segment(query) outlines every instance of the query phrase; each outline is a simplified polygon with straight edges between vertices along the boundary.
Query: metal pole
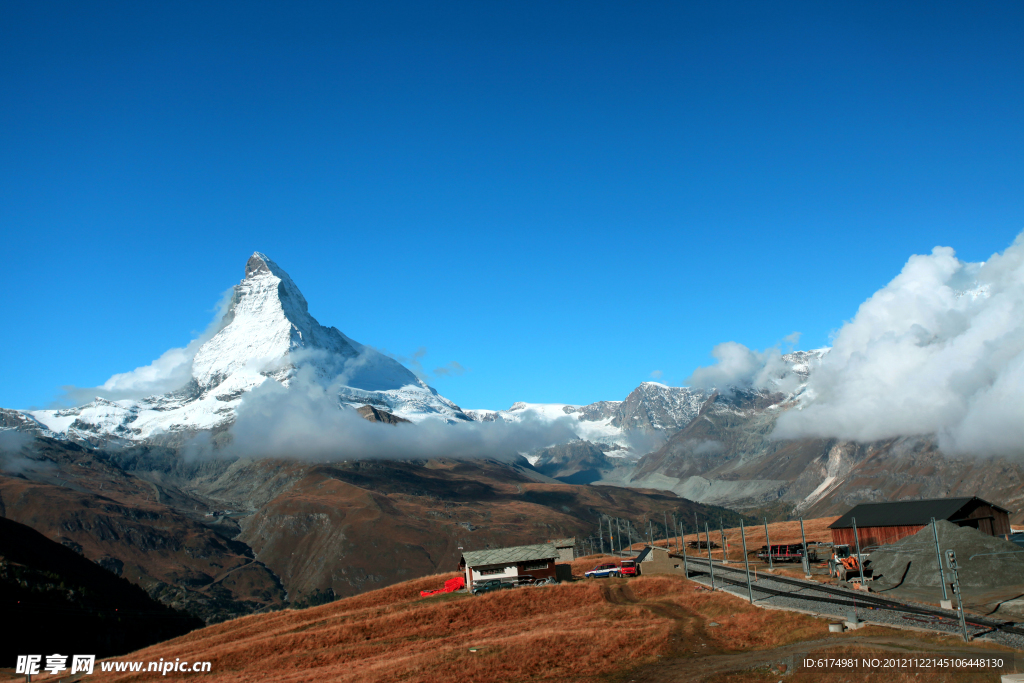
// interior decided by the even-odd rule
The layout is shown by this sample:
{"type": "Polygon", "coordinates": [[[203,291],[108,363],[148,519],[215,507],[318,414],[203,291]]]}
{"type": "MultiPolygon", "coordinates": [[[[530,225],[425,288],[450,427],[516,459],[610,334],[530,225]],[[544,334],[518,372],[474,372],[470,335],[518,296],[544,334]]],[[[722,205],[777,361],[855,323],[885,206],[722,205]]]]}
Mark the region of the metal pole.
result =
{"type": "Polygon", "coordinates": [[[970,642],[970,638],[967,631],[966,619],[963,607],[961,590],[958,577],[958,571],[954,569],[952,572],[953,576],[954,588],[957,597],[959,616],[965,642],[970,642]]]}
{"type": "Polygon", "coordinates": [[[768,529],[766,517],[764,517],[764,527],[766,539],[767,548],[767,552],[769,560],[770,569],[774,568],[773,562],[772,551],[768,529]]]}
{"type": "Polygon", "coordinates": [[[681,551],[683,556],[684,564],[684,578],[688,578],[688,566],[685,545],[682,545],[681,551]]]}
{"type": "Polygon", "coordinates": [[[740,523],[743,554],[744,559],[747,585],[748,585],[748,596],[751,604],[753,604],[752,590],[749,567],[745,538],[745,530],[741,516],[740,523]]]}
{"type": "Polygon", "coordinates": [[[952,549],[947,549],[945,554],[946,560],[946,565],[952,575],[953,581],[953,590],[957,597],[960,624],[962,629],[965,642],[971,642],[967,631],[965,614],[963,608],[961,589],[958,576],[958,564],[955,557],[955,551],[952,549]]]}
{"type": "Polygon", "coordinates": [[[948,601],[948,597],[946,587],[942,563],[941,553],[939,547],[939,542],[937,534],[936,521],[934,517],[932,517],[931,522],[933,533],[933,537],[935,545],[938,568],[940,575],[940,584],[942,588],[942,598],[944,601],[948,601]]]}
{"type": "Polygon", "coordinates": [[[711,590],[714,591],[714,581],[713,560],[711,555],[711,551],[709,539],[709,533],[707,524],[705,524],[706,537],[708,540],[708,556],[710,573],[711,581],[711,590]]]}
{"type": "Polygon", "coordinates": [[[805,572],[805,578],[811,579],[806,539],[804,531],[804,523],[802,518],[800,518],[800,524],[803,549],[803,561],[805,572]]]}
{"type": "Polygon", "coordinates": [[[859,540],[855,518],[851,517],[851,519],[855,540],[857,556],[857,563],[859,568],[860,578],[860,584],[863,589],[865,586],[863,568],[863,561],[861,557],[861,552],[859,542],[859,540]]]}
{"type": "Polygon", "coordinates": [[[681,550],[682,540],[681,535],[679,531],[679,526],[677,520],[675,512],[673,515],[673,529],[675,534],[677,538],[677,551],[681,550]]]}
{"type": "Polygon", "coordinates": [[[728,546],[724,532],[724,526],[722,521],[720,517],[720,532],[722,541],[723,555],[723,563],[728,563],[727,548],[728,546]]]}
{"type": "Polygon", "coordinates": [[[663,511],[663,520],[665,532],[666,550],[669,551],[671,550],[670,545],[668,533],[667,518],[667,511],[663,511]]]}
{"type": "Polygon", "coordinates": [[[627,536],[629,544],[629,550],[631,556],[632,554],[632,545],[633,545],[631,537],[631,525],[629,520],[627,518],[626,523],[627,536]]]}
{"type": "Polygon", "coordinates": [[[600,549],[602,556],[604,553],[603,527],[603,522],[600,522],[600,516],[599,519],[599,535],[600,549]]]}

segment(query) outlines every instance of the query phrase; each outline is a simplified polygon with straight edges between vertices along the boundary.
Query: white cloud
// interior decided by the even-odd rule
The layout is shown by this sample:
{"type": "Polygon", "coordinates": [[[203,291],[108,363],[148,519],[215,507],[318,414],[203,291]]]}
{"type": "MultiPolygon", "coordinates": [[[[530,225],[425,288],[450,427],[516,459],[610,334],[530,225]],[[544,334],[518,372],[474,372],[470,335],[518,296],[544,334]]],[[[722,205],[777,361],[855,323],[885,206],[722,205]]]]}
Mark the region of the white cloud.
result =
{"type": "Polygon", "coordinates": [[[956,454],[1011,455],[1024,453],[1024,233],[1007,250],[983,263],[961,262],[950,247],[936,247],[930,255],[913,255],[897,277],[867,300],[837,334],[831,351],[812,373],[802,407],[781,415],[774,436],[781,438],[824,437],[869,441],[899,436],[936,434],[943,451],[956,454]]]}
{"type": "Polygon", "coordinates": [[[663,374],[664,374],[662,370],[655,370],[650,373],[650,377],[656,380],[660,380],[663,376],[663,374]]]}
{"type": "MultiPolygon", "coordinates": [[[[246,457],[291,457],[309,460],[455,458],[505,458],[575,438],[572,419],[567,416],[553,422],[540,418],[511,423],[501,421],[448,424],[439,419],[427,419],[414,424],[386,425],[367,421],[350,408],[340,406],[337,398],[340,387],[338,380],[327,386],[318,381],[310,367],[301,367],[286,387],[276,382],[265,382],[245,396],[237,411],[236,421],[230,429],[231,443],[222,454],[246,457]]],[[[201,453],[203,444],[192,445],[201,453]]]]}
{"type": "Polygon", "coordinates": [[[452,376],[461,376],[467,372],[467,368],[466,368],[456,361],[450,361],[447,365],[436,368],[433,372],[435,377],[452,376]]]}
{"type": "Polygon", "coordinates": [[[192,380],[192,361],[199,348],[209,340],[229,322],[225,317],[231,302],[232,288],[225,292],[216,306],[214,318],[204,332],[183,348],[171,348],[151,363],[128,372],[115,374],[98,387],[63,387],[66,400],[79,404],[93,400],[97,396],[112,400],[139,398],[171,392],[187,385],[192,380]]]}
{"type": "Polygon", "coordinates": [[[739,343],[730,341],[715,346],[710,354],[718,361],[713,365],[698,368],[687,380],[685,384],[695,388],[711,389],[744,388],[767,389],[774,391],[791,391],[797,387],[799,380],[790,371],[790,366],[782,357],[781,351],[777,348],[772,348],[761,351],[753,350],[739,343]]]}
{"type": "Polygon", "coordinates": [[[721,442],[714,440],[700,440],[693,449],[693,454],[696,455],[715,454],[723,452],[725,450],[725,446],[721,442]]]}

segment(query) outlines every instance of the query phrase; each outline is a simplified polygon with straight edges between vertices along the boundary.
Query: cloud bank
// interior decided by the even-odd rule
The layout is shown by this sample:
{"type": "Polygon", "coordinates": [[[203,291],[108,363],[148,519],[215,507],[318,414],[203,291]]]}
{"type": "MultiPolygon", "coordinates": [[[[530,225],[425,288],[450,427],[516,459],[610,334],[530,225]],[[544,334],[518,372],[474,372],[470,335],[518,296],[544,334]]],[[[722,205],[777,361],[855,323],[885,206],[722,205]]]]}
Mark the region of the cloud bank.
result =
{"type": "Polygon", "coordinates": [[[527,419],[517,423],[494,422],[449,424],[439,419],[427,419],[415,424],[386,425],[365,420],[351,408],[338,405],[339,381],[323,386],[308,368],[300,368],[287,387],[275,381],[267,381],[245,396],[237,411],[236,420],[229,430],[231,441],[221,454],[230,456],[292,458],[317,461],[366,459],[487,458],[510,459],[518,454],[575,438],[570,416],[554,421],[527,419]]]}
{"type": "MultiPolygon", "coordinates": [[[[792,374],[790,366],[782,357],[782,352],[778,347],[759,351],[750,349],[742,344],[730,341],[715,346],[710,354],[718,361],[710,366],[699,367],[684,383],[695,388],[724,390],[730,388],[757,389],[766,389],[785,392],[795,390],[799,384],[799,378],[792,374]]],[[[787,343],[799,338],[799,333],[794,333],[786,337],[787,343]]]]}
{"type": "MultiPolygon", "coordinates": [[[[780,416],[774,436],[779,438],[828,437],[864,441],[915,435],[937,435],[941,450],[952,454],[1017,455],[1024,453],[1024,233],[1005,251],[982,263],[962,262],[949,247],[936,247],[930,255],[912,255],[898,276],[862,304],[853,319],[840,328],[830,352],[811,375],[801,406],[780,416]]],[[[722,352],[737,375],[742,375],[745,367],[742,353],[731,347],[722,352]]]]}

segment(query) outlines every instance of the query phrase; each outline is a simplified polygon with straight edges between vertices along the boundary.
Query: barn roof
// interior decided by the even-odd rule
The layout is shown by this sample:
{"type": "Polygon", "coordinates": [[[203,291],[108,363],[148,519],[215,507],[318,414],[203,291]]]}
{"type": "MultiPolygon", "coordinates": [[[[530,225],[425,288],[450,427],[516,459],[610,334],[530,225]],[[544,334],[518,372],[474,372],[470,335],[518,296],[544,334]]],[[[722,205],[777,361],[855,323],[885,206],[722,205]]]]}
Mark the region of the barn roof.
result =
{"type": "Polygon", "coordinates": [[[509,564],[548,559],[559,559],[558,549],[550,543],[464,552],[463,559],[468,567],[509,564]]]}
{"type": "Polygon", "coordinates": [[[970,513],[965,508],[972,507],[976,504],[988,505],[997,510],[1007,513],[1005,509],[976,497],[962,497],[935,499],[872,503],[863,503],[854,507],[827,528],[833,529],[852,528],[854,517],[859,528],[868,527],[927,525],[932,517],[938,520],[956,521],[970,513]]]}

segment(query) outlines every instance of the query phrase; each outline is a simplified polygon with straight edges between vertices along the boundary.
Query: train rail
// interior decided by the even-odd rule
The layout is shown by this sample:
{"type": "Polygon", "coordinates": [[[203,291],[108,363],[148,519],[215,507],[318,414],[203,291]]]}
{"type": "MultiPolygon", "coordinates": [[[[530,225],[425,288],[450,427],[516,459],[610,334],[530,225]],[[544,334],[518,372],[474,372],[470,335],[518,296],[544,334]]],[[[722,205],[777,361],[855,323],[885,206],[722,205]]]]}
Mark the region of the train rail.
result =
{"type": "MultiPolygon", "coordinates": [[[[755,602],[759,599],[757,593],[770,597],[782,597],[854,608],[869,608],[903,614],[905,618],[933,626],[937,625],[934,619],[946,626],[958,625],[958,616],[946,610],[911,604],[856,591],[770,574],[761,574],[761,579],[751,584],[755,602]],[[792,586],[798,589],[788,591],[757,584],[766,579],[779,584],[792,586]]],[[[714,561],[715,587],[722,583],[741,588],[746,592],[747,586],[744,569],[725,565],[718,561],[714,561]]],[[[1024,637],[1024,629],[1007,622],[974,616],[966,616],[968,626],[980,629],[987,633],[1000,631],[1024,637]]],[[[707,558],[687,556],[691,576],[698,574],[711,578],[707,558]]]]}

